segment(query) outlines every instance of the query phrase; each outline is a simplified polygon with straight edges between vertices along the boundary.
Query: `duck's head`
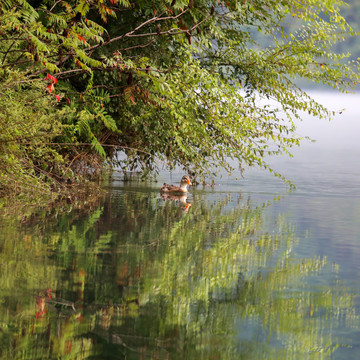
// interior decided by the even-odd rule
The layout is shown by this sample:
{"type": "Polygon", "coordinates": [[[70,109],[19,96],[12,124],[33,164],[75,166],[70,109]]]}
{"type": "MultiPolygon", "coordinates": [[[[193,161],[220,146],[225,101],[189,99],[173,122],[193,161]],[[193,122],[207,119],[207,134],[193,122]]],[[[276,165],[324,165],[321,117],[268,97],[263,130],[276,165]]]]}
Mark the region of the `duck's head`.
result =
{"type": "Polygon", "coordinates": [[[191,182],[189,176],[185,175],[184,175],[181,180],[181,185],[186,185],[184,184],[191,185],[193,184],[191,182]]]}

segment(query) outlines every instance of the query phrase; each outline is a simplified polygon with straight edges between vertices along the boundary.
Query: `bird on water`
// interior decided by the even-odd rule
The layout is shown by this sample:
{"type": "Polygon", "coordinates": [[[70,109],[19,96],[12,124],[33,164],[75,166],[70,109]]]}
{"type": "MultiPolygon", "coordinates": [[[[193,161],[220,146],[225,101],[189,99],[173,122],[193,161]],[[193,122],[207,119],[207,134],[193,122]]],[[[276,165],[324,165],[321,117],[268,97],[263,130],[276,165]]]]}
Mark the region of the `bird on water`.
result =
{"type": "Polygon", "coordinates": [[[164,183],[160,190],[161,193],[174,193],[172,194],[178,193],[182,194],[183,193],[187,193],[188,191],[187,186],[192,184],[189,177],[190,176],[184,175],[181,180],[180,182],[180,186],[171,185],[164,183]]]}

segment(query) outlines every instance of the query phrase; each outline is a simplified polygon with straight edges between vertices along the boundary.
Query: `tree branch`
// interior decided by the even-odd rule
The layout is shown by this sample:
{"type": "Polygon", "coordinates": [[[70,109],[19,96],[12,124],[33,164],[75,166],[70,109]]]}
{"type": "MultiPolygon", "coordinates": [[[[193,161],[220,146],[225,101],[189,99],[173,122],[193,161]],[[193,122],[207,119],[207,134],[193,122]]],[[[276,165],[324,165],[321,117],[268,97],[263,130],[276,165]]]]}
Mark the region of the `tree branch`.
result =
{"type": "Polygon", "coordinates": [[[9,52],[14,45],[20,38],[21,35],[19,35],[19,37],[15,39],[13,39],[14,41],[12,43],[9,47],[4,56],[2,63],[2,65],[4,65],[6,58],[9,53],[9,52]]]}
{"type": "MultiPolygon", "coordinates": [[[[137,27],[131,31],[127,33],[111,39],[103,43],[100,43],[84,49],[84,51],[90,51],[102,46],[104,46],[122,39],[126,37],[136,37],[131,35],[133,34],[145,26],[154,23],[158,21],[168,20],[171,19],[173,20],[179,18],[189,10],[189,8],[184,9],[182,12],[175,16],[163,17],[165,18],[159,17],[154,17],[144,22],[137,27]]],[[[150,33],[146,36],[157,35],[159,35],[156,33],[150,33]]],[[[164,34],[166,33],[165,31],[164,34]]]]}
{"type": "Polygon", "coordinates": [[[155,40],[155,38],[151,40],[147,43],[142,45],[137,45],[130,47],[117,50],[118,52],[131,50],[133,49],[140,48],[144,48],[148,46],[154,42],[155,40]]]}
{"type": "Polygon", "coordinates": [[[62,0],[58,0],[56,1],[54,0],[54,5],[50,8],[49,12],[51,12],[55,7],[58,3],[62,2],[62,0]]]}

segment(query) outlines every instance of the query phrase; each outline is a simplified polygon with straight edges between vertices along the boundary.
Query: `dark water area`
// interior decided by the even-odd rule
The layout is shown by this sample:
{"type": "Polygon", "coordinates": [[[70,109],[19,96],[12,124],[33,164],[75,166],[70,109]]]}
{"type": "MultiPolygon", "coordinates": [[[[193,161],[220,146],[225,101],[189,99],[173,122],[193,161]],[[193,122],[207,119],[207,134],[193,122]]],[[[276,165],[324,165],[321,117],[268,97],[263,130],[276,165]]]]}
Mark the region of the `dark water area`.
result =
{"type": "Polygon", "coordinates": [[[323,102],[338,109],[349,108],[331,123],[305,119],[298,130],[319,140],[315,143],[306,143],[294,152],[294,158],[273,159],[273,165],[294,182],[297,189],[291,190],[279,180],[260,170],[248,171],[244,180],[237,174],[220,176],[215,186],[200,186],[191,188],[188,198],[163,199],[158,191],[163,181],[177,183],[182,174],[161,172],[158,182],[125,181],[116,172],[101,202],[87,211],[73,210],[68,207],[47,212],[39,210],[36,217],[26,218],[20,223],[13,218],[0,216],[0,358],[9,359],[319,359],[359,359],[360,353],[360,168],[359,115],[357,109],[359,95],[314,94],[323,102]]]}

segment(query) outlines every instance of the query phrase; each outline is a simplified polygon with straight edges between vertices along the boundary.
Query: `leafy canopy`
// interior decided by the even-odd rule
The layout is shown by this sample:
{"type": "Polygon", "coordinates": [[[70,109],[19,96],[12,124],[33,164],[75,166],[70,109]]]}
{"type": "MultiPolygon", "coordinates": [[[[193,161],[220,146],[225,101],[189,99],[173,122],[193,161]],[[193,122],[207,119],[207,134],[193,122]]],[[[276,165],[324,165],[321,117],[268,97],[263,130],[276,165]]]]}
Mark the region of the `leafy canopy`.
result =
{"type": "MultiPolygon", "coordinates": [[[[156,171],[160,160],[172,168],[178,165],[193,175],[204,177],[219,166],[231,171],[234,161],[242,168],[249,165],[258,165],[273,172],[266,162],[266,156],[288,153],[290,148],[300,143],[294,122],[304,111],[313,116],[330,118],[333,114],[309,97],[296,83],[301,78],[330,86],[341,91],[353,89],[358,83],[358,60],[349,60],[351,54],[336,54],[331,50],[335,44],[355,33],[341,15],[340,8],[346,4],[336,0],[275,1],[255,0],[230,1],[182,0],[143,1],[110,0],[45,1],[4,0],[1,5],[0,77],[6,80],[15,70],[22,74],[19,80],[6,88],[20,86],[23,93],[32,90],[22,85],[23,79],[44,81],[44,95],[57,100],[58,104],[53,110],[69,112],[63,121],[64,128],[55,141],[62,144],[77,144],[84,154],[97,155],[97,163],[105,160],[131,170],[156,171]],[[267,99],[267,103],[260,102],[258,98],[267,99]],[[118,159],[119,149],[123,151],[118,159]]],[[[69,162],[80,154],[67,147],[69,162]]],[[[87,165],[92,164],[83,156],[87,165]]]]}

